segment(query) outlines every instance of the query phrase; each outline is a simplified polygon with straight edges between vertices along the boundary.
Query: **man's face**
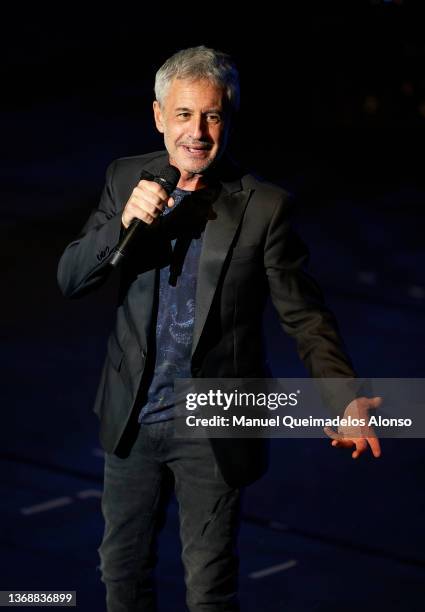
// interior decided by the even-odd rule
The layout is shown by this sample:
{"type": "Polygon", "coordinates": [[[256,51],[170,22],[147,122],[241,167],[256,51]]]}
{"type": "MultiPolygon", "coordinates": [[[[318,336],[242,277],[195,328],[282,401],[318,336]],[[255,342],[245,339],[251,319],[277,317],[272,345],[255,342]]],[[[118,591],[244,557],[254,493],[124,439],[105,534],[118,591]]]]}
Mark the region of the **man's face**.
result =
{"type": "Polygon", "coordinates": [[[174,78],[170,86],[161,108],[156,100],[154,106],[154,116],[157,129],[164,134],[164,142],[170,157],[170,163],[176,166],[182,173],[191,175],[203,173],[222,152],[226,146],[229,118],[224,106],[224,93],[222,88],[207,80],[191,80],[174,78]]]}

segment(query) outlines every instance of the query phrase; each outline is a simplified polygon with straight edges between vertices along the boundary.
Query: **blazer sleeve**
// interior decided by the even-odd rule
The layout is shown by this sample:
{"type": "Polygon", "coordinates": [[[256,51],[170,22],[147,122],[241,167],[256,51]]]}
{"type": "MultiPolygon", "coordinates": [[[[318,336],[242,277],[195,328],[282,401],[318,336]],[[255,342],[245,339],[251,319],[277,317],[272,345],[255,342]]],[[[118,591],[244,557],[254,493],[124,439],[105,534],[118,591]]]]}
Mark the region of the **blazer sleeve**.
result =
{"type": "Polygon", "coordinates": [[[286,194],[276,205],[269,226],[265,243],[264,262],[272,301],[277,311],[283,329],[296,340],[299,355],[313,378],[324,378],[356,377],[350,359],[347,354],[334,316],[325,304],[320,288],[311,276],[304,269],[308,260],[308,250],[297,234],[290,227],[290,203],[286,194]]]}
{"type": "Polygon", "coordinates": [[[66,247],[58,265],[57,278],[60,289],[66,297],[79,297],[100,285],[105,281],[111,269],[108,263],[109,258],[120,239],[122,228],[121,219],[122,211],[115,201],[113,187],[116,162],[112,162],[107,170],[105,184],[98,207],[92,211],[79,236],[66,247]]]}

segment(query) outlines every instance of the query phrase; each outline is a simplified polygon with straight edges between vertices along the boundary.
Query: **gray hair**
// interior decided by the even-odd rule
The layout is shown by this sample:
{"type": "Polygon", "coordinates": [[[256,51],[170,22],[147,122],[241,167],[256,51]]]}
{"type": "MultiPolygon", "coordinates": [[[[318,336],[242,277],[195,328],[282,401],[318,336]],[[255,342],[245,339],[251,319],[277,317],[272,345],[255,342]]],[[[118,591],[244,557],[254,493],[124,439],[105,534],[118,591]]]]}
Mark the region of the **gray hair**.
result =
{"type": "Polygon", "coordinates": [[[230,107],[233,111],[238,111],[240,99],[239,76],[238,71],[230,56],[222,52],[203,46],[198,46],[178,51],[167,60],[156,73],[154,91],[157,100],[162,107],[171,83],[174,78],[195,80],[206,79],[213,82],[218,86],[223,88],[230,107]]]}

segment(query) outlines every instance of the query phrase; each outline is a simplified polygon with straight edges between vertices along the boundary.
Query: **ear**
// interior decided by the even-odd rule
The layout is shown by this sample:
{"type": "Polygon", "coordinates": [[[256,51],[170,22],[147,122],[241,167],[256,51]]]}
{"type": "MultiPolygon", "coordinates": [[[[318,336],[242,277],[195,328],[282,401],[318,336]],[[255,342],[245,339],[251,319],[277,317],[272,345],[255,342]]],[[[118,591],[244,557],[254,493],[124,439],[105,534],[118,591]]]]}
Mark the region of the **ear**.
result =
{"type": "Polygon", "coordinates": [[[164,133],[163,117],[159,102],[156,99],[153,103],[153,108],[155,124],[157,129],[160,133],[164,133]]]}

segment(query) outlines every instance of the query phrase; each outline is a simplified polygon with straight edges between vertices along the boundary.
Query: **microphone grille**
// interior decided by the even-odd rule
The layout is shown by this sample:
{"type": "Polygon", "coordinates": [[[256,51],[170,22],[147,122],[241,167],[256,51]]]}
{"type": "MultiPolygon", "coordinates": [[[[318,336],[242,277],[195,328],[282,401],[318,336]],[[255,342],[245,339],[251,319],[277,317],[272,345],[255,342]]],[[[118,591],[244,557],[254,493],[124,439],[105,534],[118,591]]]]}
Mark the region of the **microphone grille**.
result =
{"type": "Polygon", "coordinates": [[[180,171],[176,167],[171,165],[166,165],[159,173],[159,179],[164,188],[168,192],[166,193],[171,193],[175,189],[180,178],[180,171]]]}

